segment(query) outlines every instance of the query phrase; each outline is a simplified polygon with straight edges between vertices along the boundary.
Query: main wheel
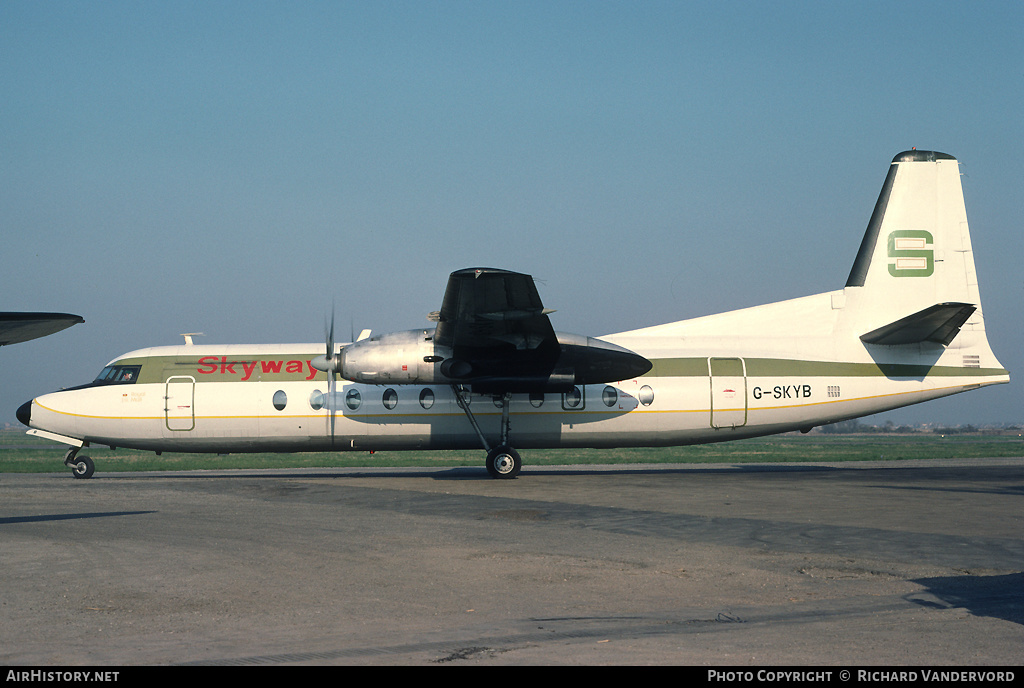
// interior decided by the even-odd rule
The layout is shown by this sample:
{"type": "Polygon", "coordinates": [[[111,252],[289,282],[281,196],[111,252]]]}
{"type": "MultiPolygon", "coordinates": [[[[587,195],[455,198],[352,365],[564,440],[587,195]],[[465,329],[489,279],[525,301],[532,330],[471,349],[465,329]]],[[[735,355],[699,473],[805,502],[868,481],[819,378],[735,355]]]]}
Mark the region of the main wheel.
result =
{"type": "Polygon", "coordinates": [[[504,445],[494,448],[488,452],[486,466],[489,473],[492,477],[500,479],[510,479],[514,478],[519,474],[522,467],[522,461],[520,455],[510,446],[504,445]]]}
{"type": "Polygon", "coordinates": [[[87,456],[77,456],[70,465],[74,478],[79,479],[87,479],[92,477],[95,469],[93,461],[87,456]]]}

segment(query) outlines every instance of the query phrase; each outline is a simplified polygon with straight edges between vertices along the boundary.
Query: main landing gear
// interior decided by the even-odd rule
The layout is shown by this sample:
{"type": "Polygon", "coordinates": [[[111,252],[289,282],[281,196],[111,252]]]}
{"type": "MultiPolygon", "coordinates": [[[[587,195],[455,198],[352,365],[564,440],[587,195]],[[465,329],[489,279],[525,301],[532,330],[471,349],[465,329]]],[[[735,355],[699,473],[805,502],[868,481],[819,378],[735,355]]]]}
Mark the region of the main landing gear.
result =
{"type": "Polygon", "coordinates": [[[502,413],[500,441],[498,445],[492,448],[481,430],[477,421],[471,410],[467,392],[460,386],[452,385],[458,405],[463,410],[477,434],[484,448],[487,452],[486,467],[489,474],[495,479],[512,479],[518,476],[522,467],[522,460],[517,451],[510,446],[510,411],[511,393],[506,393],[500,398],[502,413]]]}
{"type": "Polygon", "coordinates": [[[70,447],[65,455],[64,464],[71,468],[73,477],[77,479],[88,479],[93,476],[95,469],[93,461],[87,456],[76,456],[81,447],[70,447]]]}

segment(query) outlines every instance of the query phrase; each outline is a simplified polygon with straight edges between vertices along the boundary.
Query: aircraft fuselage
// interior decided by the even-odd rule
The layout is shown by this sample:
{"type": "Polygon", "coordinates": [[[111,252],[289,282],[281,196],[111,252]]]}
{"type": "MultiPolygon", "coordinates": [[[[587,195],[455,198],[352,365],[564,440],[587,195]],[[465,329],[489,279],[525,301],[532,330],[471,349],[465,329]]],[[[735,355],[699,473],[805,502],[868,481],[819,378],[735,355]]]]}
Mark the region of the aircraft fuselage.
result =
{"type": "MultiPolygon", "coordinates": [[[[374,385],[337,381],[333,399],[328,399],[328,374],[312,368],[318,344],[289,346],[161,347],[127,354],[108,365],[129,379],[108,380],[35,398],[21,413],[30,417],[32,426],[88,443],[158,451],[201,452],[277,452],[476,448],[481,445],[449,385],[374,385]]],[[[878,412],[1007,380],[1006,372],[996,366],[986,369],[972,357],[967,363],[950,352],[930,365],[889,361],[815,360],[742,353],[731,348],[715,355],[679,352],[671,356],[647,355],[654,365],[647,375],[606,384],[579,385],[564,393],[512,394],[510,407],[516,444],[520,448],[667,446],[713,442],[797,430],[878,412]]],[[[491,394],[474,394],[471,406],[485,435],[497,436],[502,410],[491,394]]],[[[645,353],[639,342],[631,342],[633,350],[645,353]]]]}

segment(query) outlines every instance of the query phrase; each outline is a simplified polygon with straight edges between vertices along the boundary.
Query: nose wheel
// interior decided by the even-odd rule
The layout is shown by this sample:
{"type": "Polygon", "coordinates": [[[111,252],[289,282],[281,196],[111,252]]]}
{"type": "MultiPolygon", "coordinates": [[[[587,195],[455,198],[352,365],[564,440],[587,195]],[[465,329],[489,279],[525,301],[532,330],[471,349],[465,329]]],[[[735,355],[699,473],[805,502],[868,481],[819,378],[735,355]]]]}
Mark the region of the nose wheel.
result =
{"type": "Polygon", "coordinates": [[[77,456],[79,449],[78,447],[70,447],[65,456],[64,464],[71,468],[73,477],[77,479],[88,479],[92,477],[95,470],[94,462],[87,456],[77,456]]]}

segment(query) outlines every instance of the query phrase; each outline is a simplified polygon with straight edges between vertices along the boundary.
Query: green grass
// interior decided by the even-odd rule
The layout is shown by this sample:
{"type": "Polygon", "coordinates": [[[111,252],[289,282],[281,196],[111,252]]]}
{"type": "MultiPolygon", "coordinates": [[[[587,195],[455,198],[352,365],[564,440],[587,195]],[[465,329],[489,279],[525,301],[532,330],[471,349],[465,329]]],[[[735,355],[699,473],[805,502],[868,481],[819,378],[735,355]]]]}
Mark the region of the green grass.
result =
{"type": "MultiPolygon", "coordinates": [[[[942,436],[933,434],[918,433],[903,435],[852,435],[792,434],[706,445],[663,448],[521,450],[526,466],[597,464],[680,463],[767,463],[1001,457],[1024,457],[1024,438],[1018,435],[963,434],[942,436]]],[[[93,447],[82,451],[94,459],[98,472],[253,468],[430,467],[482,466],[483,450],[452,451],[359,452],[280,454],[235,454],[231,455],[154,453],[126,449],[110,450],[105,447],[93,447]]],[[[62,462],[65,446],[30,436],[18,430],[0,431],[0,473],[42,473],[67,471],[62,462]]]]}

